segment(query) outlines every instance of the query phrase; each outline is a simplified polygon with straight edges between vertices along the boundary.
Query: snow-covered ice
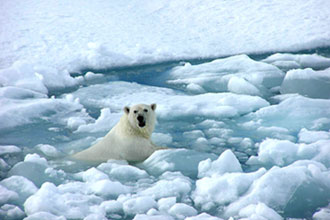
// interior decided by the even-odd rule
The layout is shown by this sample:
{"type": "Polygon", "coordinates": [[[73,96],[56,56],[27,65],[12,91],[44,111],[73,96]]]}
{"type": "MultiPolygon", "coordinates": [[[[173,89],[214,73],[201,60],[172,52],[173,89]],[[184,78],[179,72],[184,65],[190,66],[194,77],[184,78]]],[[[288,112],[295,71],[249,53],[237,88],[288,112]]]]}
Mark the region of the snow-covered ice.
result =
{"type": "Polygon", "coordinates": [[[140,2],[140,1],[77,0],[69,1],[11,0],[0,3],[0,220],[37,220],[41,219],[60,220],[73,219],[96,220],[116,219],[189,220],[260,220],[305,219],[328,220],[330,215],[330,9],[328,0],[284,1],[269,0],[228,1],[196,0],[140,2]],[[70,155],[86,148],[98,141],[117,123],[123,113],[123,108],[138,103],[157,103],[157,123],[152,139],[156,144],[170,149],[155,152],[143,162],[130,164],[126,161],[110,160],[100,164],[91,164],[71,159],[70,155]]]}

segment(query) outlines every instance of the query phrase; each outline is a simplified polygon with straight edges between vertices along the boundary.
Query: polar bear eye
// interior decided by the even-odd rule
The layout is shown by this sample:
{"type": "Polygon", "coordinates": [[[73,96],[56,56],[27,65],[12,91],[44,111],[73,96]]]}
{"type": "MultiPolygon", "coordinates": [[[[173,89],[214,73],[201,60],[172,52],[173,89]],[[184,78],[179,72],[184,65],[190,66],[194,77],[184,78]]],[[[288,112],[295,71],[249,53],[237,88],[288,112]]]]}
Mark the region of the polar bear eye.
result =
{"type": "Polygon", "coordinates": [[[137,114],[139,112],[136,110],[134,110],[134,114],[137,114]]]}
{"type": "Polygon", "coordinates": [[[148,109],[144,109],[144,112],[148,112],[148,109]]]}

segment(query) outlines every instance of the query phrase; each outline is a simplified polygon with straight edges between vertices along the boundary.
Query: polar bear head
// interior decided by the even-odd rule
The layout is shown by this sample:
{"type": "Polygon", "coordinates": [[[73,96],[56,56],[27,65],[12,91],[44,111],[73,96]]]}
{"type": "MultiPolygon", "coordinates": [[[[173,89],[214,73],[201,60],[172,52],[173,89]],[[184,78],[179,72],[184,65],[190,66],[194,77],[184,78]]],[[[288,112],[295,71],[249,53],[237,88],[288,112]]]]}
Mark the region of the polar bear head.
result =
{"type": "Polygon", "coordinates": [[[155,115],[156,104],[147,105],[143,104],[139,104],[129,107],[124,107],[124,111],[128,119],[128,121],[130,125],[136,132],[140,132],[144,136],[150,137],[154,129],[156,120],[156,113],[155,115]]]}

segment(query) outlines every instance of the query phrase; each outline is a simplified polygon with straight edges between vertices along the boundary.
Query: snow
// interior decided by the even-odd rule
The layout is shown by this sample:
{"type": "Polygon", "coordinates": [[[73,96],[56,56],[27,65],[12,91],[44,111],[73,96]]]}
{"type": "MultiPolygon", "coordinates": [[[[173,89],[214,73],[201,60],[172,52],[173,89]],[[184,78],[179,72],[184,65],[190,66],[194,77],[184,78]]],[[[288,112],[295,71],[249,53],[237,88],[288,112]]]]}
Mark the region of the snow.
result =
{"type": "Polygon", "coordinates": [[[92,220],[115,219],[213,219],[275,220],[286,219],[329,219],[330,183],[330,51],[330,8],[327,0],[284,1],[214,1],[208,0],[156,1],[143,4],[139,1],[77,0],[21,1],[2,1],[0,11],[0,219],[49,219],[53,220],[78,219],[92,220]],[[124,107],[140,103],[157,103],[157,121],[152,140],[157,145],[169,148],[157,151],[143,162],[131,164],[126,161],[110,160],[100,164],[91,164],[71,159],[71,155],[88,147],[104,136],[120,120],[124,107]]]}
{"type": "Polygon", "coordinates": [[[39,63],[59,69],[65,69],[102,68],[140,63],[150,63],[183,58],[202,58],[245,53],[257,53],[271,51],[289,51],[328,46],[329,34],[328,28],[329,22],[329,9],[325,0],[309,0],[299,4],[288,0],[264,2],[250,0],[243,4],[239,2],[189,1],[171,2],[163,1],[142,4],[138,1],[109,2],[104,0],[92,1],[83,1],[76,0],[68,4],[64,1],[41,2],[37,0],[32,0],[28,2],[10,1],[1,5],[1,26],[4,31],[1,32],[1,69],[10,66],[17,60],[26,60],[32,63],[39,63]],[[280,12],[281,16],[274,20],[280,12]]]}

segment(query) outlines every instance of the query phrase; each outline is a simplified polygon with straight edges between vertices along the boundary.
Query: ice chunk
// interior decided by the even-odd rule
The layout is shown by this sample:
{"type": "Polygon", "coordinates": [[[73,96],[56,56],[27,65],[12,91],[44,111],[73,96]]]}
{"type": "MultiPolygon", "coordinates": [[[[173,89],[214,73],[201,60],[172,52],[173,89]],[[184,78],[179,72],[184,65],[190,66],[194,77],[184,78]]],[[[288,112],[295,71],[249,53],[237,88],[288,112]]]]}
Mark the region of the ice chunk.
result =
{"type": "Polygon", "coordinates": [[[214,174],[222,174],[228,172],[242,172],[242,169],[240,164],[238,160],[231,150],[226,150],[221,154],[217,160],[211,162],[211,158],[200,162],[198,166],[198,178],[206,177],[207,176],[211,176],[214,174]]]}
{"type": "Polygon", "coordinates": [[[217,157],[213,154],[203,153],[191,150],[183,149],[170,149],[166,150],[160,150],[155,152],[141,164],[138,164],[138,166],[146,170],[149,174],[158,176],[167,171],[179,171],[185,175],[192,177],[196,177],[198,172],[198,163],[203,160],[207,158],[215,159],[217,157]]]}
{"type": "Polygon", "coordinates": [[[47,98],[47,95],[42,93],[38,92],[28,89],[11,86],[7,86],[5,87],[0,87],[0,97],[2,97],[10,99],[19,99],[36,98],[47,98]]]}
{"type": "Polygon", "coordinates": [[[172,197],[181,198],[184,196],[188,195],[188,194],[191,190],[192,185],[190,179],[181,175],[172,177],[168,177],[166,176],[170,173],[165,173],[160,177],[162,178],[158,181],[152,186],[146,189],[138,194],[152,196],[153,198],[158,199],[166,197],[172,197]]]}
{"type": "Polygon", "coordinates": [[[20,162],[14,165],[8,173],[8,176],[22,176],[33,182],[37,187],[40,187],[43,183],[48,181],[52,182],[56,184],[59,184],[63,182],[66,174],[62,171],[60,170],[56,170],[47,166],[47,162],[44,158],[40,158],[39,156],[34,157],[32,154],[32,156],[28,156],[25,158],[29,161],[21,162],[20,162]]]}
{"type": "Polygon", "coordinates": [[[206,213],[202,213],[196,216],[185,218],[185,220],[223,220],[223,219],[216,217],[210,215],[206,213]]]}
{"type": "Polygon", "coordinates": [[[67,124],[67,118],[77,116],[85,118],[90,119],[86,112],[81,111],[84,107],[79,103],[75,102],[65,99],[46,98],[24,99],[23,100],[2,98],[0,96],[0,103],[1,107],[0,112],[0,119],[2,122],[0,125],[0,130],[11,128],[18,126],[27,124],[32,123],[38,120],[48,120],[60,124],[67,124]]]}
{"type": "Polygon", "coordinates": [[[50,91],[54,90],[63,89],[68,87],[72,87],[76,86],[82,82],[82,79],[78,77],[74,78],[70,76],[70,73],[66,70],[59,70],[55,68],[47,66],[43,66],[39,65],[34,67],[35,74],[50,91]]]}
{"type": "Polygon", "coordinates": [[[243,78],[238,77],[234,76],[235,77],[231,77],[228,83],[227,88],[228,86],[228,91],[239,94],[256,95],[261,95],[260,91],[252,84],[247,81],[243,78]]]}
{"type": "Polygon", "coordinates": [[[283,94],[292,93],[296,93],[313,98],[321,98],[330,99],[330,68],[320,71],[315,71],[309,68],[304,70],[299,69],[288,71],[281,86],[281,93],[283,94]]]}
{"type": "Polygon", "coordinates": [[[87,80],[93,80],[101,78],[105,75],[97,73],[94,73],[90,71],[86,73],[84,77],[86,81],[87,80]]]}
{"type": "Polygon", "coordinates": [[[329,185],[330,183],[329,174],[324,166],[318,162],[310,161],[298,161],[284,168],[274,167],[258,179],[254,181],[247,193],[246,193],[237,200],[231,203],[225,210],[225,216],[231,216],[235,215],[246,206],[260,202],[277,211],[285,211],[287,215],[298,217],[304,216],[309,212],[313,212],[316,208],[327,204],[328,194],[330,191],[329,185]]]}
{"type": "Polygon", "coordinates": [[[298,135],[299,139],[299,142],[307,143],[311,143],[315,142],[319,140],[326,140],[330,139],[330,132],[324,131],[312,131],[305,129],[307,128],[302,128],[299,133],[298,135]]]}
{"type": "Polygon", "coordinates": [[[134,218],[133,220],[174,220],[174,218],[168,215],[149,215],[141,214],[137,214],[134,218]]]}
{"type": "Polygon", "coordinates": [[[103,179],[95,182],[90,183],[90,188],[93,193],[99,196],[101,196],[105,198],[116,198],[121,194],[125,194],[129,192],[130,192],[130,188],[118,182],[111,181],[107,179],[103,179]]]}
{"type": "Polygon", "coordinates": [[[328,207],[322,208],[318,211],[313,214],[313,219],[318,220],[326,220],[330,219],[330,205],[326,206],[328,207]]]}
{"type": "Polygon", "coordinates": [[[123,207],[122,203],[114,200],[107,200],[109,201],[105,201],[101,203],[100,207],[104,209],[106,213],[119,213],[123,212],[123,207]]]}
{"type": "Polygon", "coordinates": [[[198,213],[196,209],[184,203],[177,203],[171,207],[168,212],[170,214],[176,217],[176,218],[183,219],[186,217],[194,216],[198,213]]]}
{"type": "Polygon", "coordinates": [[[173,139],[171,135],[172,134],[166,133],[167,134],[161,133],[153,133],[151,139],[152,137],[152,140],[156,145],[161,146],[165,146],[171,144],[173,139]]]}
{"type": "Polygon", "coordinates": [[[28,216],[29,217],[24,218],[24,220],[38,220],[42,219],[53,220],[65,220],[67,219],[63,216],[60,216],[54,215],[48,212],[45,212],[41,211],[43,212],[38,212],[28,216]]]}
{"type": "Polygon", "coordinates": [[[21,152],[22,151],[19,147],[12,145],[0,145],[0,156],[2,156],[8,154],[16,154],[21,152]]]}
{"type": "Polygon", "coordinates": [[[89,124],[83,123],[80,125],[75,127],[78,127],[76,132],[92,132],[109,131],[119,120],[122,113],[118,114],[119,113],[111,113],[110,109],[108,108],[103,108],[105,109],[101,109],[101,113],[98,119],[94,122],[89,124]]]}
{"type": "Polygon", "coordinates": [[[41,158],[38,154],[34,153],[35,154],[27,154],[25,157],[24,162],[29,162],[38,164],[42,165],[46,167],[48,166],[48,163],[46,159],[42,157],[41,158]]]}
{"type": "Polygon", "coordinates": [[[274,87],[280,85],[284,76],[284,73],[276,67],[262,62],[258,62],[251,59],[245,55],[240,55],[222,59],[218,59],[211,62],[197,65],[192,65],[188,64],[174,68],[170,73],[171,80],[168,81],[168,83],[180,86],[182,88],[187,90],[193,88],[193,92],[199,91],[216,92],[233,91],[231,92],[254,95],[260,95],[259,88],[263,87],[268,88],[274,87]],[[196,85],[198,85],[199,89],[196,89],[196,85]]]}
{"type": "Polygon", "coordinates": [[[224,206],[238,199],[248,191],[253,182],[259,178],[266,173],[266,169],[262,168],[257,171],[252,173],[238,173],[240,172],[232,173],[227,173],[220,175],[216,173],[210,177],[205,177],[196,181],[196,188],[192,195],[194,201],[196,205],[202,207],[202,210],[210,210],[215,207],[224,206]]]}
{"type": "Polygon", "coordinates": [[[19,199],[19,195],[16,192],[12,191],[1,185],[0,186],[0,205],[2,205],[10,202],[17,201],[19,199]]]}
{"type": "Polygon", "coordinates": [[[176,205],[177,199],[176,197],[165,197],[167,198],[163,198],[159,199],[157,203],[158,203],[158,209],[163,212],[168,212],[169,208],[170,209],[175,203],[176,205]]]}
{"type": "Polygon", "coordinates": [[[244,217],[252,220],[253,219],[258,220],[256,219],[273,220],[283,220],[283,219],[277,212],[270,208],[266,205],[262,203],[257,203],[259,204],[251,204],[239,211],[239,215],[240,217],[244,217]]]}
{"type": "Polygon", "coordinates": [[[47,144],[38,144],[36,147],[36,149],[40,150],[43,154],[49,157],[53,157],[54,158],[60,156],[61,154],[54,146],[47,144]]]}
{"type": "Polygon", "coordinates": [[[257,96],[241,95],[229,93],[210,93],[191,96],[176,92],[171,89],[142,85],[134,83],[122,82],[110,82],[103,85],[98,85],[82,88],[73,93],[74,97],[78,97],[84,105],[96,108],[110,108],[112,112],[122,114],[122,109],[125,104],[129,106],[138,103],[157,103],[157,116],[162,118],[171,119],[179,117],[195,116],[216,117],[232,117],[248,113],[269,105],[267,101],[257,96]],[[89,93],[95,93],[94,97],[90,97],[89,93]],[[109,93],[109,88],[111,88],[111,93],[109,93]],[[185,102],[185,106],[181,104],[185,102]]]}
{"type": "Polygon", "coordinates": [[[324,69],[330,67],[330,58],[328,58],[315,54],[309,54],[311,55],[305,54],[300,55],[298,54],[290,54],[286,53],[282,54],[281,53],[277,53],[270,56],[263,60],[261,61],[272,64],[279,67],[279,68],[287,70],[292,69],[305,68],[320,69],[324,69]]]}
{"type": "Polygon", "coordinates": [[[107,175],[98,169],[97,169],[93,167],[89,169],[80,173],[76,174],[77,176],[82,178],[84,182],[95,182],[101,180],[109,180],[108,175],[107,175]]]}
{"type": "MultiPolygon", "coordinates": [[[[298,158],[297,159],[298,146],[290,141],[282,140],[267,139],[260,144],[259,149],[257,160],[261,163],[270,166],[275,165],[282,166],[287,165],[297,160],[298,158]]],[[[247,163],[252,165],[255,158],[253,155],[247,163]]]]}
{"type": "Polygon", "coordinates": [[[86,195],[78,193],[67,193],[63,192],[59,189],[52,183],[46,182],[41,187],[37,192],[26,200],[24,204],[25,211],[28,216],[41,212],[47,212],[59,216],[63,216],[70,219],[81,219],[91,214],[94,206],[99,205],[102,201],[102,199],[93,195],[86,195]]]}
{"type": "Polygon", "coordinates": [[[91,214],[90,214],[83,219],[86,220],[108,220],[108,218],[107,218],[102,214],[104,213],[93,213],[91,214]]]}
{"type": "Polygon", "coordinates": [[[41,93],[46,94],[48,93],[48,89],[45,86],[42,81],[35,73],[33,66],[25,62],[16,62],[9,68],[0,70],[0,84],[3,86],[13,86],[28,89],[37,92],[41,93]]]}
{"type": "Polygon", "coordinates": [[[15,192],[19,195],[19,199],[14,203],[21,206],[29,196],[30,196],[37,192],[38,188],[34,185],[34,183],[24,177],[20,176],[12,176],[10,177],[5,179],[0,182],[0,184],[7,188],[7,189],[11,190],[15,192]]]}
{"type": "Polygon", "coordinates": [[[267,139],[260,144],[259,149],[258,156],[251,156],[247,162],[247,164],[253,165],[260,164],[270,167],[274,165],[283,166],[288,165],[295,161],[306,159],[314,160],[322,163],[329,168],[330,164],[330,160],[328,156],[330,152],[329,148],[330,144],[330,140],[322,140],[315,142],[311,144],[296,144],[286,140],[267,139]]]}
{"type": "Polygon", "coordinates": [[[315,121],[319,120],[322,118],[330,118],[330,101],[322,99],[314,99],[308,98],[298,95],[295,95],[287,97],[280,96],[279,98],[285,98],[278,105],[274,105],[266,107],[260,109],[255,112],[243,117],[244,120],[249,121],[249,123],[256,123],[257,127],[260,126],[269,127],[274,126],[278,127],[285,128],[291,131],[295,131],[298,133],[303,126],[307,129],[311,129],[314,125],[315,121]],[[290,123],[286,122],[290,121],[290,123]]]}
{"type": "Polygon", "coordinates": [[[127,162],[121,164],[117,161],[115,162],[110,160],[108,163],[103,163],[97,167],[100,170],[104,172],[110,176],[110,177],[123,182],[134,181],[136,181],[140,179],[146,178],[149,176],[146,171],[145,171],[134,166],[128,165],[127,162]]]}
{"type": "Polygon", "coordinates": [[[133,198],[129,199],[123,203],[123,209],[126,215],[130,215],[141,214],[147,212],[149,209],[158,207],[156,202],[152,197],[148,196],[139,196],[141,197],[133,198]]]}
{"type": "Polygon", "coordinates": [[[25,217],[25,213],[18,207],[14,205],[11,205],[8,204],[1,206],[0,211],[0,218],[3,219],[9,220],[22,219],[25,217]]]}

